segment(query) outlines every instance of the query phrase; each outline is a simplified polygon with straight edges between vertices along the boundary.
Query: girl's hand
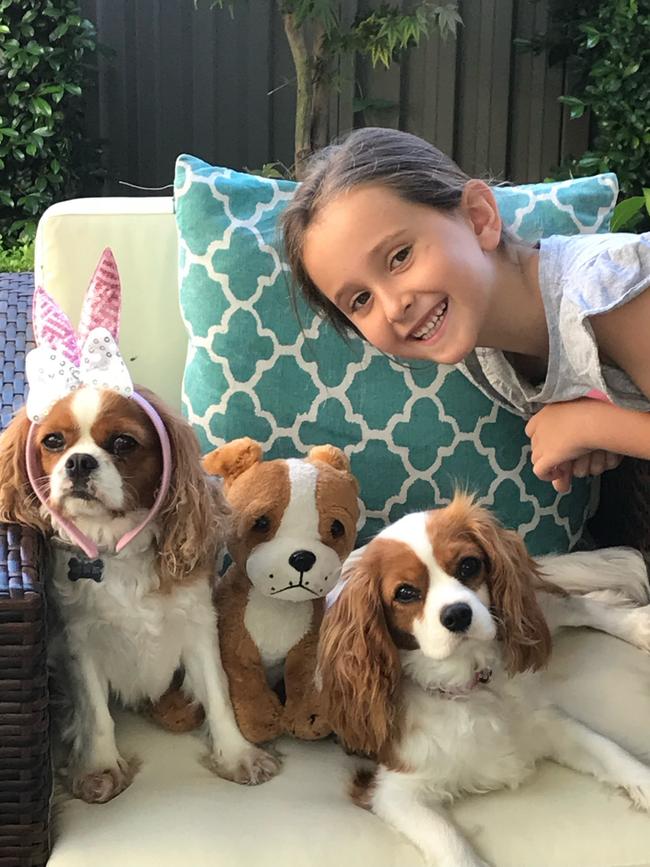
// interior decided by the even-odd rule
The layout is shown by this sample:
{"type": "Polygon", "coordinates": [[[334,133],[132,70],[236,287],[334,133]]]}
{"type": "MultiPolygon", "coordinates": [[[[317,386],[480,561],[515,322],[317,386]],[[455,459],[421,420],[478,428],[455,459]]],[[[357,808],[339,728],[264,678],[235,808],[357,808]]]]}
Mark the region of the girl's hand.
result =
{"type": "Polygon", "coordinates": [[[526,427],[526,434],[531,438],[531,458],[535,474],[542,479],[551,481],[558,492],[565,492],[570,489],[572,476],[598,475],[608,469],[612,469],[620,463],[621,456],[597,448],[594,420],[603,410],[607,411],[607,405],[590,399],[582,399],[574,401],[547,405],[529,421],[526,427]]]}
{"type": "Polygon", "coordinates": [[[584,411],[590,400],[568,402],[549,404],[529,420],[525,430],[531,441],[531,457],[535,474],[541,479],[552,480],[561,465],[574,461],[590,453],[594,448],[587,438],[584,411]]]}
{"type": "Polygon", "coordinates": [[[621,463],[623,455],[605,451],[601,449],[590,452],[575,460],[564,463],[554,468],[552,482],[554,489],[560,493],[565,493],[570,490],[572,477],[585,478],[583,477],[600,475],[604,472],[615,468],[621,463]]]}

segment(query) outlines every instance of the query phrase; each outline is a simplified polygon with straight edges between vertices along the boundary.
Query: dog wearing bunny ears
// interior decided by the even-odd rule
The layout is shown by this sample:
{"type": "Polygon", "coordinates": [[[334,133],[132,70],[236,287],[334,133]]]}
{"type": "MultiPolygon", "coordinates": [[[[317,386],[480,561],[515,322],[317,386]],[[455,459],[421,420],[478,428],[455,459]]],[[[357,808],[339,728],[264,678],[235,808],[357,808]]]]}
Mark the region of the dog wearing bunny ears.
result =
{"type": "Polygon", "coordinates": [[[108,248],[103,254],[85,298],[78,332],[55,302],[41,287],[35,291],[33,321],[37,347],[27,355],[26,370],[30,388],[27,403],[0,438],[0,520],[34,527],[47,535],[52,566],[46,582],[51,620],[49,654],[58,696],[62,696],[56,727],[66,753],[63,770],[73,794],[88,802],[106,802],[130,785],[137,765],[119,752],[109,705],[109,694],[131,707],[161,697],[179,666],[185,670],[184,690],[204,706],[209,743],[208,765],[220,776],[244,784],[262,783],[278,771],[277,759],[244,739],[236,723],[221,662],[216,621],[211,602],[211,587],[217,550],[225,536],[229,511],[219,487],[202,472],[198,444],[189,426],[145,389],[135,390],[117,347],[121,292],[116,262],[108,248]]]}

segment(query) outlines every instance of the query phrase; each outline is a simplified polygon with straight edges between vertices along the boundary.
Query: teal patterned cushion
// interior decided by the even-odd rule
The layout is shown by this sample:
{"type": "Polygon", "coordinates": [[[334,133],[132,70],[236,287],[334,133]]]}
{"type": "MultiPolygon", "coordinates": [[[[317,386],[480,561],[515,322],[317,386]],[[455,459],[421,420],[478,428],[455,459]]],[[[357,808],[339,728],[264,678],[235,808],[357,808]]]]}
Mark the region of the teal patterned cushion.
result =
{"type": "MultiPolygon", "coordinates": [[[[591,484],[577,480],[570,495],[560,496],[532,474],[523,420],[492,404],[459,372],[447,366],[403,366],[356,339],[347,344],[305,307],[300,310],[302,329],[289,305],[288,270],[279,250],[278,217],[294,192],[295,184],[217,168],[185,154],[176,161],[175,198],[180,254],[180,302],[190,338],[184,382],[184,409],[205,451],[244,434],[261,441],[269,457],[303,454],[314,444],[328,442],[344,448],[360,481],[366,517],[359,541],[406,512],[448,502],[456,485],[476,491],[507,525],[519,529],[533,553],[568,550],[580,536],[589,507],[591,484]]],[[[614,175],[565,182],[498,189],[496,193],[507,223],[528,238],[556,232],[606,231],[618,189],[614,175]]]]}

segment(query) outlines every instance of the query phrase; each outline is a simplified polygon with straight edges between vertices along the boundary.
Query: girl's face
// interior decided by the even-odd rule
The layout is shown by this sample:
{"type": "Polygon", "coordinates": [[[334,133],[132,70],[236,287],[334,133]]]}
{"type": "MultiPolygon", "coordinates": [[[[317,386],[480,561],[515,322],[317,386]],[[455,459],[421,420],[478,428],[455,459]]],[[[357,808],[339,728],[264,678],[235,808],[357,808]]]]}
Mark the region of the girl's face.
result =
{"type": "Polygon", "coordinates": [[[452,364],[460,361],[481,342],[481,335],[495,299],[496,268],[494,252],[500,241],[501,224],[494,197],[488,186],[480,181],[470,181],[465,187],[460,207],[452,212],[408,202],[389,189],[376,184],[362,185],[338,196],[323,207],[305,233],[303,252],[305,269],[320,291],[342,311],[369,342],[388,354],[452,364]]]}

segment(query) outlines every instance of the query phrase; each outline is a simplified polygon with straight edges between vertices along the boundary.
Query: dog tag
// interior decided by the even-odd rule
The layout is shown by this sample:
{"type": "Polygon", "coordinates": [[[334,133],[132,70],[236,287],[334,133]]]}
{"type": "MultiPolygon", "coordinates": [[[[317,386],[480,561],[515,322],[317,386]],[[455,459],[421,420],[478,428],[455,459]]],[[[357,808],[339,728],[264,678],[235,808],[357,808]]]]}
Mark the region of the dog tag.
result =
{"type": "Polygon", "coordinates": [[[84,557],[73,557],[69,559],[68,568],[68,579],[75,582],[81,579],[89,579],[98,583],[102,581],[104,565],[102,559],[97,559],[91,560],[84,557]]]}

